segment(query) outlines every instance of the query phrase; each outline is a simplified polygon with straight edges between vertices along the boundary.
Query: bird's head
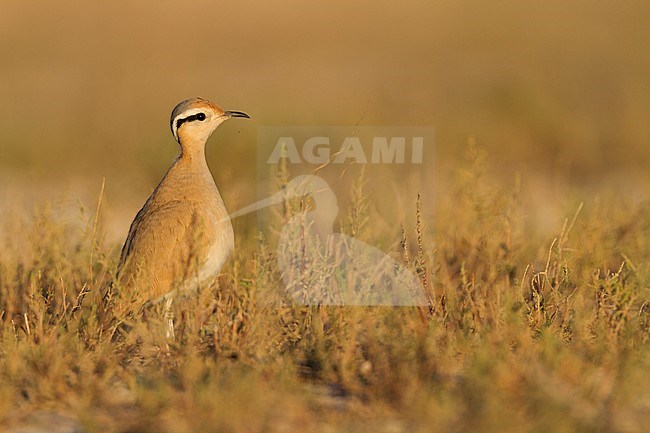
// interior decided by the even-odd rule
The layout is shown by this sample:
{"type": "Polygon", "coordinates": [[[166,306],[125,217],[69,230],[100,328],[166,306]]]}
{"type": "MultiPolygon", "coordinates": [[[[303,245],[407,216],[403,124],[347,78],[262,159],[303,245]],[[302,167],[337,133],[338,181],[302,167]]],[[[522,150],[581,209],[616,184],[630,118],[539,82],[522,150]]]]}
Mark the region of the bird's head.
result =
{"type": "Polygon", "coordinates": [[[233,117],[238,117],[251,118],[247,114],[239,111],[225,111],[215,104],[207,100],[198,97],[188,99],[181,102],[173,109],[171,116],[170,124],[172,132],[176,140],[182,146],[186,143],[192,142],[203,145],[218,126],[225,121],[233,117]]]}

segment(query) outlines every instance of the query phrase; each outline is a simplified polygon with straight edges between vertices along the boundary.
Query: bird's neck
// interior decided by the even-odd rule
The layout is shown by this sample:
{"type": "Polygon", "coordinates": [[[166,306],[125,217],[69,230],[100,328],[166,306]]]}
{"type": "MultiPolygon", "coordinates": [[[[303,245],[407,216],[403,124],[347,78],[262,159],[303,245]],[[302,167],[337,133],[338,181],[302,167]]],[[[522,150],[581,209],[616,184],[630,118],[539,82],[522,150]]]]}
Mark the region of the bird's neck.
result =
{"type": "Polygon", "coordinates": [[[180,146],[181,152],[179,156],[179,161],[190,164],[197,164],[206,165],[205,150],[205,141],[195,140],[186,140],[181,142],[180,146]]]}
{"type": "Polygon", "coordinates": [[[169,188],[176,191],[181,190],[186,193],[193,189],[197,189],[207,188],[211,190],[216,187],[205,157],[204,151],[197,151],[191,152],[183,151],[174,162],[162,180],[159,188],[165,189],[169,188]]]}

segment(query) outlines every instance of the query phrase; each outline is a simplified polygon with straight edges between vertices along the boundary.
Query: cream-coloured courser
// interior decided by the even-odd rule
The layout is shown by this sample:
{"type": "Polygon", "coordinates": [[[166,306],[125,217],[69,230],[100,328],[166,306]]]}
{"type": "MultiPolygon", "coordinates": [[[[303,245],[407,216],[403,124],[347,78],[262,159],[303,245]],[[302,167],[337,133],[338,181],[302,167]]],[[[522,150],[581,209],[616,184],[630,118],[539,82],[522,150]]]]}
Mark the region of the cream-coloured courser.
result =
{"type": "MultiPolygon", "coordinates": [[[[211,102],[200,98],[192,98],[179,103],[174,109],[171,116],[171,130],[180,146],[180,154],[132,222],[127,238],[121,252],[117,275],[120,286],[127,289],[136,288],[151,301],[158,301],[168,297],[168,309],[171,304],[171,294],[179,290],[190,289],[213,282],[233,249],[234,235],[228,213],[207,164],[205,156],[205,144],[212,133],[221,123],[233,117],[250,117],[246,114],[238,111],[225,111],[211,102]]],[[[173,323],[170,319],[171,332],[173,336],[173,323]]]]}

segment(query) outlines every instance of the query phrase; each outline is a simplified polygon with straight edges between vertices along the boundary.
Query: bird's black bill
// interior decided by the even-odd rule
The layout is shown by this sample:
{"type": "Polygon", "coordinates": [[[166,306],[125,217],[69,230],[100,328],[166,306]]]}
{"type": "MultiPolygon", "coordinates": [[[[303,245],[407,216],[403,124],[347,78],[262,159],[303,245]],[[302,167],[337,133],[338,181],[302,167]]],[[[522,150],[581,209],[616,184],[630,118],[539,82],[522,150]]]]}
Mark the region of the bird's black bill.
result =
{"type": "Polygon", "coordinates": [[[224,113],[230,117],[236,117],[249,118],[251,117],[247,114],[243,112],[237,111],[227,111],[224,113]]]}

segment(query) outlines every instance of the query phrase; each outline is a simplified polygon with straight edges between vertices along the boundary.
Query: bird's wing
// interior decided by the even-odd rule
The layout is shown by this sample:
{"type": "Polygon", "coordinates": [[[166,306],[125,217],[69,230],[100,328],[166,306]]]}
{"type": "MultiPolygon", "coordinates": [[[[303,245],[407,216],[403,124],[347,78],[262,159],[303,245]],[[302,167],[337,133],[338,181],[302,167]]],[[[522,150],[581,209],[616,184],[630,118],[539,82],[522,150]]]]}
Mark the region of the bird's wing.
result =
{"type": "Polygon", "coordinates": [[[198,258],[204,257],[211,240],[215,235],[213,225],[208,223],[205,211],[184,201],[172,201],[164,204],[155,206],[148,203],[139,211],[131,226],[121,253],[118,269],[118,279],[125,285],[136,284],[140,290],[150,290],[150,297],[162,296],[174,289],[174,285],[182,282],[191,276],[200,264],[198,258]]]}

